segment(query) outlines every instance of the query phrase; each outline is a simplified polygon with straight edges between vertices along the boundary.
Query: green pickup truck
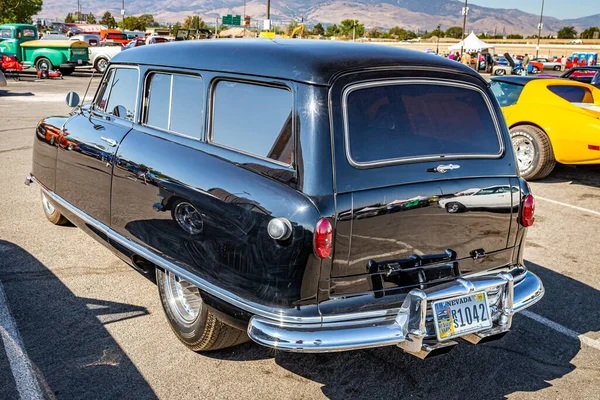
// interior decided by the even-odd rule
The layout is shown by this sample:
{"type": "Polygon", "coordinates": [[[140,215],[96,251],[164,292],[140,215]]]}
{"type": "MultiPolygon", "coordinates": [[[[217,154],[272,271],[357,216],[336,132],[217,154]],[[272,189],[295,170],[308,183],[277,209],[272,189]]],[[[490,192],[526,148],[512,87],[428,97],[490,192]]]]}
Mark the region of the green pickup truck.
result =
{"type": "Polygon", "coordinates": [[[48,69],[60,70],[63,75],[70,75],[74,71],[76,66],[88,65],[89,59],[88,50],[89,44],[79,41],[57,40],[38,40],[38,32],[36,26],[25,24],[4,24],[0,26],[0,55],[16,56],[18,61],[23,63],[24,68],[33,67],[38,71],[45,68],[48,69]]]}

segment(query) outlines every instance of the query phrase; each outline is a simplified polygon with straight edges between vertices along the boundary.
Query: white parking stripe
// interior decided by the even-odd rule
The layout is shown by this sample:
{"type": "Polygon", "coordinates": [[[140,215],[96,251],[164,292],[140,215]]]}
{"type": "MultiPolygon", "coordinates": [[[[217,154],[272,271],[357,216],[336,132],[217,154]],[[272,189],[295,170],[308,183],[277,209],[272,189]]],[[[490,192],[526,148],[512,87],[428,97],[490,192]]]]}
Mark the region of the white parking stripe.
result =
{"type": "Polygon", "coordinates": [[[576,332],[570,329],[548,319],[532,312],[527,310],[525,310],[518,313],[532,319],[558,332],[573,339],[578,340],[583,344],[596,349],[600,351],[600,341],[592,339],[576,332]]]}
{"type": "Polygon", "coordinates": [[[22,400],[31,400],[44,399],[38,382],[33,371],[31,362],[27,356],[21,339],[18,332],[15,321],[10,313],[6,296],[2,285],[0,282],[0,333],[17,389],[22,400]]]}
{"type": "Polygon", "coordinates": [[[576,206],[550,199],[539,196],[534,195],[535,199],[538,200],[538,199],[566,207],[574,209],[585,212],[590,214],[594,214],[600,216],[600,212],[598,211],[588,209],[576,206]]]}

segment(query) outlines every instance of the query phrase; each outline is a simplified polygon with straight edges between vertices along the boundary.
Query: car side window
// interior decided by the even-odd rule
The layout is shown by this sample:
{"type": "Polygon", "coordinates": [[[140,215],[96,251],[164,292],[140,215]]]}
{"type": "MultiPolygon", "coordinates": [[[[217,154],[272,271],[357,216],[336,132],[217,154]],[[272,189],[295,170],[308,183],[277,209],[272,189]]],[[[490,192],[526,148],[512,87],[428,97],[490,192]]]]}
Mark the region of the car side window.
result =
{"type": "Polygon", "coordinates": [[[110,92],[104,109],[106,113],[125,120],[133,121],[135,116],[136,106],[138,79],[138,70],[131,68],[115,68],[114,77],[111,81],[109,86],[110,92]]]}
{"type": "Polygon", "coordinates": [[[549,90],[560,97],[572,103],[593,103],[594,101],[591,91],[587,87],[573,86],[548,86],[549,90]]]}
{"type": "Polygon", "coordinates": [[[114,73],[115,69],[110,69],[105,76],[98,89],[95,101],[93,105],[93,109],[100,112],[104,112],[110,91],[111,83],[112,85],[112,80],[114,73]]]}
{"type": "Polygon", "coordinates": [[[189,75],[162,73],[154,73],[149,77],[146,96],[147,102],[146,114],[144,124],[148,126],[168,131],[190,137],[200,139],[202,127],[203,105],[204,90],[202,77],[189,75]]]}
{"type": "Polygon", "coordinates": [[[284,88],[247,83],[228,81],[219,81],[214,90],[212,128],[211,142],[235,150],[269,159],[289,165],[293,163],[293,137],[292,122],[293,100],[292,92],[284,88]]]}

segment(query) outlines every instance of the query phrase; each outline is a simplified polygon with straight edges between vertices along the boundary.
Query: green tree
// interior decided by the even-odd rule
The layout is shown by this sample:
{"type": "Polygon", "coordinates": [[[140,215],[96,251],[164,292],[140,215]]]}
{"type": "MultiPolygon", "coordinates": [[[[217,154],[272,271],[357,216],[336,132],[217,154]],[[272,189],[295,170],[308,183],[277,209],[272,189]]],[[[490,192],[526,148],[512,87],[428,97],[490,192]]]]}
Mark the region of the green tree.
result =
{"type": "Polygon", "coordinates": [[[112,14],[108,11],[106,11],[99,22],[100,24],[108,26],[108,28],[115,28],[117,25],[116,21],[112,14]]]}
{"type": "Polygon", "coordinates": [[[75,20],[72,14],[70,13],[69,12],[65,18],[65,23],[74,23],[75,21],[75,20]]]}
{"type": "Polygon", "coordinates": [[[96,24],[97,22],[95,16],[91,13],[87,15],[86,23],[91,24],[96,24]]]}
{"type": "Polygon", "coordinates": [[[388,33],[394,38],[398,40],[406,40],[406,30],[397,26],[395,26],[390,29],[388,33]]]}
{"type": "Polygon", "coordinates": [[[286,35],[291,35],[291,34],[299,25],[297,21],[293,19],[292,19],[285,29],[286,31],[286,35]]]}
{"type": "Polygon", "coordinates": [[[33,23],[31,16],[38,14],[42,8],[42,0],[0,0],[0,24],[5,23],[33,23]]]}
{"type": "Polygon", "coordinates": [[[507,39],[523,39],[524,37],[520,34],[509,34],[508,36],[507,34],[507,39]]]}
{"type": "Polygon", "coordinates": [[[138,17],[138,18],[146,27],[153,26],[154,26],[155,20],[154,22],[154,17],[150,14],[143,14],[138,17]]]}
{"type": "Polygon", "coordinates": [[[181,27],[181,24],[178,20],[171,28],[171,34],[172,36],[176,36],[178,31],[181,27]]]}
{"type": "Polygon", "coordinates": [[[560,30],[558,32],[558,36],[557,34],[558,39],[572,39],[576,38],[578,33],[577,32],[573,26],[569,26],[571,27],[564,27],[560,30]]]}
{"type": "Polygon", "coordinates": [[[356,27],[356,32],[355,34],[357,38],[364,36],[365,29],[363,24],[359,24],[357,20],[347,19],[342,21],[341,22],[339,28],[342,34],[348,38],[352,38],[354,31],[354,27],[356,27]]]}
{"type": "Polygon", "coordinates": [[[182,26],[182,28],[193,29],[206,29],[207,27],[206,23],[198,16],[194,16],[188,16],[184,22],[182,26]]]}
{"type": "Polygon", "coordinates": [[[119,26],[124,28],[124,30],[135,31],[146,31],[146,27],[145,22],[134,16],[126,16],[123,21],[123,23],[119,22],[119,26]]]}
{"type": "Polygon", "coordinates": [[[444,36],[456,39],[461,39],[463,34],[463,31],[462,27],[456,26],[447,29],[444,36]]]}
{"type": "Polygon", "coordinates": [[[325,34],[325,30],[322,24],[321,23],[317,23],[313,28],[313,34],[316,35],[321,35],[321,36],[325,34]]]}
{"type": "Polygon", "coordinates": [[[594,27],[590,27],[582,32],[580,36],[581,39],[594,39],[594,33],[598,33],[600,37],[600,28],[595,26],[594,27]]]}
{"type": "Polygon", "coordinates": [[[415,39],[419,36],[413,31],[407,31],[406,34],[406,39],[404,40],[410,40],[415,39]]]}
{"type": "Polygon", "coordinates": [[[371,38],[379,38],[381,37],[381,33],[378,29],[377,27],[373,27],[368,33],[368,37],[371,38]]]}
{"type": "Polygon", "coordinates": [[[325,36],[329,37],[341,35],[341,31],[339,27],[335,24],[327,27],[325,32],[325,36]]]}

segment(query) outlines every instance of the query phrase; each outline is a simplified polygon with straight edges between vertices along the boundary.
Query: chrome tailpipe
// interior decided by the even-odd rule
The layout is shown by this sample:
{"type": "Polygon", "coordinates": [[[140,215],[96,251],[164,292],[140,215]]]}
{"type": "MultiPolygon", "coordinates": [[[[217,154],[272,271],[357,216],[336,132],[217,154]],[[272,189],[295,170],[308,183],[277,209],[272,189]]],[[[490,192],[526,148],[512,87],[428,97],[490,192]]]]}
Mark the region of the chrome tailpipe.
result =
{"type": "Polygon", "coordinates": [[[464,340],[475,345],[489,342],[501,339],[505,335],[511,330],[507,328],[499,326],[488,330],[469,334],[460,337],[464,340]]]}
{"type": "Polygon", "coordinates": [[[28,175],[25,180],[24,184],[27,186],[29,186],[32,182],[33,184],[33,180],[31,176],[32,175],[28,175]]]}
{"type": "Polygon", "coordinates": [[[431,358],[437,356],[445,354],[451,351],[458,343],[451,340],[442,342],[428,343],[424,342],[421,348],[418,352],[404,351],[407,353],[417,357],[421,359],[431,358]]]}

